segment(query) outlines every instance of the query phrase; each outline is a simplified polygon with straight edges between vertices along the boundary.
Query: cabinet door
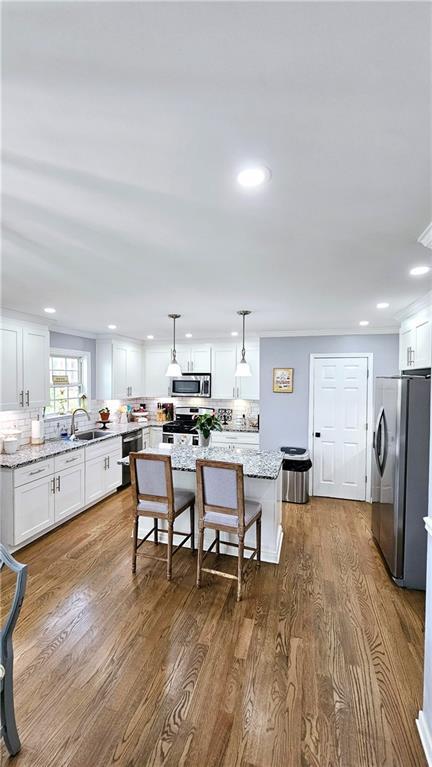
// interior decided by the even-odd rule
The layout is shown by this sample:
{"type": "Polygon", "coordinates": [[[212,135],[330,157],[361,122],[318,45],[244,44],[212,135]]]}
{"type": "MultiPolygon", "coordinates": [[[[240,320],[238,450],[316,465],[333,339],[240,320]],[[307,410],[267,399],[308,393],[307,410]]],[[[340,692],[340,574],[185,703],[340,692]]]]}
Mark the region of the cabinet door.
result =
{"type": "MultiPolygon", "coordinates": [[[[259,360],[259,345],[246,346],[246,359],[249,364],[252,373],[251,377],[237,378],[237,391],[242,399],[259,400],[259,394],[260,373],[259,360]]],[[[239,347],[238,354],[239,360],[241,357],[241,351],[239,347]]]]}
{"type": "Polygon", "coordinates": [[[38,329],[37,328],[23,327],[23,376],[24,400],[25,406],[42,407],[46,405],[49,399],[49,334],[48,330],[44,328],[38,329]]]}
{"type": "Polygon", "coordinates": [[[212,398],[217,399],[233,399],[235,396],[235,371],[237,358],[236,351],[236,345],[214,345],[212,351],[212,398]]]}
{"type": "Polygon", "coordinates": [[[105,470],[106,465],[105,460],[106,456],[100,456],[86,461],[85,468],[85,505],[94,503],[105,494],[105,470]]]}
{"type": "Polygon", "coordinates": [[[166,348],[160,349],[147,349],[145,353],[145,395],[149,396],[164,397],[168,396],[169,383],[170,379],[165,375],[169,360],[170,350],[168,346],[166,348]]]}
{"type": "Polygon", "coordinates": [[[139,396],[143,393],[142,380],[142,353],[139,347],[130,346],[127,351],[127,387],[129,387],[129,396],[139,396]]]}
{"type": "Polygon", "coordinates": [[[190,351],[190,371],[196,373],[207,373],[211,372],[211,347],[207,343],[202,345],[192,345],[190,351]]]}
{"type": "Polygon", "coordinates": [[[128,350],[127,346],[115,343],[113,346],[113,368],[112,372],[113,388],[112,398],[122,398],[127,396],[128,389],[127,372],[127,366],[128,350]]]}
{"type": "Polygon", "coordinates": [[[162,437],[163,435],[162,431],[162,427],[150,427],[150,435],[149,439],[150,445],[149,443],[150,448],[157,448],[162,441],[162,437]]]}
{"type": "Polygon", "coordinates": [[[16,410],[23,406],[24,400],[23,374],[22,367],[22,328],[14,323],[4,320],[1,324],[0,329],[1,369],[0,393],[1,399],[1,409],[6,410],[16,410]]]}
{"type": "Polygon", "coordinates": [[[427,368],[431,366],[431,350],[432,346],[431,327],[431,321],[428,319],[424,319],[423,321],[416,325],[415,332],[415,336],[414,367],[418,369],[423,368],[427,368]]]}
{"type": "Polygon", "coordinates": [[[117,463],[121,459],[121,454],[118,452],[108,454],[104,463],[105,479],[105,493],[116,490],[122,483],[122,466],[117,463]]]}
{"type": "Polygon", "coordinates": [[[415,331],[411,328],[401,329],[400,336],[400,358],[399,360],[400,370],[405,370],[411,367],[412,351],[410,350],[414,349],[415,343],[415,331]]]}
{"type": "Polygon", "coordinates": [[[55,499],[55,519],[56,521],[68,516],[75,512],[79,511],[85,504],[84,499],[84,464],[82,463],[67,469],[63,470],[55,476],[55,484],[56,488],[55,499]]]}
{"type": "Polygon", "coordinates": [[[14,494],[14,546],[41,532],[54,523],[54,476],[49,476],[25,484],[15,489],[14,494]]]}
{"type": "MultiPolygon", "coordinates": [[[[182,370],[182,373],[186,373],[191,372],[190,351],[190,347],[182,345],[178,345],[176,349],[176,358],[182,370]]],[[[168,356],[170,353],[169,349],[168,356]]]]}

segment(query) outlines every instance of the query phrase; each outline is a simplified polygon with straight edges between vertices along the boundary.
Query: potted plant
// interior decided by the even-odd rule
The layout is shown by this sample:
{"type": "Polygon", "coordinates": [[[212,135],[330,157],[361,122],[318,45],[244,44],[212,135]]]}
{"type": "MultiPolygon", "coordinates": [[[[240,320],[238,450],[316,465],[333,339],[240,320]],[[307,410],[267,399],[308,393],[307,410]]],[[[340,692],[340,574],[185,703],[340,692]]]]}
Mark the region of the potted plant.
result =
{"type": "Polygon", "coordinates": [[[99,410],[100,419],[103,423],[109,421],[110,413],[110,412],[109,408],[105,407],[103,407],[103,408],[99,410]]]}
{"type": "Polygon", "coordinates": [[[214,412],[213,414],[204,414],[196,416],[195,420],[195,424],[199,434],[199,445],[202,447],[206,447],[209,445],[211,433],[213,431],[222,431],[222,425],[220,420],[214,412]]]}

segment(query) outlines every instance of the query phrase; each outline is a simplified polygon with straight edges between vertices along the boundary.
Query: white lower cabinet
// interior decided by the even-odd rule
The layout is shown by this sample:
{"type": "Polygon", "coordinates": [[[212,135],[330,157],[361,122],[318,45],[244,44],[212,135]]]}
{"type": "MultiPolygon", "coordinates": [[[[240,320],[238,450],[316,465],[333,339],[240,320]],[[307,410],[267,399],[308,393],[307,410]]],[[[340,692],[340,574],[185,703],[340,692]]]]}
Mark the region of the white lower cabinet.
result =
{"type": "Polygon", "coordinates": [[[151,446],[150,445],[150,430],[149,428],[145,428],[143,429],[142,430],[142,449],[146,449],[151,446]]]}
{"type": "Polygon", "coordinates": [[[57,523],[76,514],[118,488],[122,481],[122,466],[117,463],[121,457],[121,436],[116,438],[68,452],[12,471],[8,469],[1,469],[1,530],[2,540],[9,546],[15,548],[41,535],[57,523]]]}
{"type": "Polygon", "coordinates": [[[151,427],[150,426],[149,448],[158,448],[160,443],[162,442],[163,435],[162,426],[155,426],[151,427]]]}
{"type": "Polygon", "coordinates": [[[13,537],[12,545],[16,545],[41,532],[54,523],[55,519],[55,502],[54,475],[37,479],[14,489],[14,514],[13,537]]]}
{"type": "Polygon", "coordinates": [[[211,446],[224,448],[230,450],[236,449],[243,450],[248,450],[256,453],[259,449],[259,434],[255,432],[231,432],[227,430],[223,432],[213,432],[211,438],[211,446]]]}

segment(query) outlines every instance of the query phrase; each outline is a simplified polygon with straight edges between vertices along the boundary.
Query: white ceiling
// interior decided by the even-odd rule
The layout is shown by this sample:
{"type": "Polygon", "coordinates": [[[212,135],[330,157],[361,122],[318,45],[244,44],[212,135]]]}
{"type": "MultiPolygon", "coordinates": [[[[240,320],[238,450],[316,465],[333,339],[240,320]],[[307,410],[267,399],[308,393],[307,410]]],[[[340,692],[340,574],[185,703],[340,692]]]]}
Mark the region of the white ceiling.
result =
{"type": "Polygon", "coordinates": [[[370,319],[370,329],[395,327],[394,314],[431,288],[429,278],[414,279],[407,274],[412,265],[431,262],[431,253],[415,241],[430,221],[430,3],[376,3],[29,3],[3,3],[4,225],[3,306],[44,317],[43,306],[55,306],[58,325],[102,333],[111,321],[123,335],[168,337],[168,312],[182,313],[177,330],[199,336],[224,335],[241,326],[236,309],[253,309],[248,327],[255,332],[357,328],[360,319],[370,319]],[[235,183],[236,172],[251,160],[265,162],[273,171],[272,183],[259,191],[246,193],[235,183]],[[379,312],[374,306],[385,299],[392,308],[379,312]]]}

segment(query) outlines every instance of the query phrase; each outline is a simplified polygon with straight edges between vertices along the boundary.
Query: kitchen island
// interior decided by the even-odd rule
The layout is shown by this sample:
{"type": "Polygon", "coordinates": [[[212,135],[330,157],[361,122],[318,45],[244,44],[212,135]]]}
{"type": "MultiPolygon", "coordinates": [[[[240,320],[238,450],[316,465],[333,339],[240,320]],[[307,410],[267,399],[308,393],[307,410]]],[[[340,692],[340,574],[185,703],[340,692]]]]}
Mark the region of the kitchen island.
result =
{"type": "MultiPolygon", "coordinates": [[[[240,449],[206,448],[183,446],[171,447],[147,450],[141,452],[148,454],[171,454],[174,487],[183,489],[195,490],[196,459],[202,459],[224,461],[243,464],[245,497],[260,502],[262,506],[262,561],[278,563],[283,534],[281,525],[282,483],[282,468],[283,454],[278,451],[264,451],[254,452],[240,449]]],[[[139,523],[139,538],[144,537],[152,528],[154,520],[143,517],[139,523]]],[[[253,527],[247,532],[245,540],[246,545],[253,545],[255,532],[253,527]]],[[[175,529],[187,530],[187,522],[182,523],[182,515],[176,520],[175,529]]],[[[237,556],[235,550],[221,544],[221,553],[237,556]]],[[[205,547],[207,548],[213,538],[212,531],[206,530],[205,547]]],[[[162,532],[161,541],[166,543],[166,534],[162,532]]],[[[236,541],[235,537],[228,535],[227,540],[236,541]]],[[[164,525],[162,521],[159,528],[163,531],[164,525]]],[[[130,460],[126,458],[120,462],[126,463],[130,460]]]]}

